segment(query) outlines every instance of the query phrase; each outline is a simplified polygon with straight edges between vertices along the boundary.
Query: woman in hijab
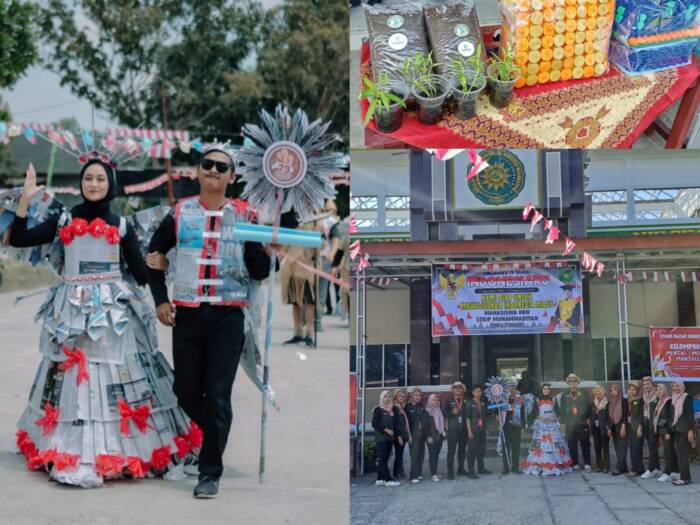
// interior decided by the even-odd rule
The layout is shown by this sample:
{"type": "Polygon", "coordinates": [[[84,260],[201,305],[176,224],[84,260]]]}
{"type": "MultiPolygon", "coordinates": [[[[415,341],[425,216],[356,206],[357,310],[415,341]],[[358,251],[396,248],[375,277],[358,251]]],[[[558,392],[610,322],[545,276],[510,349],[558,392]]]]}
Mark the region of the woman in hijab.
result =
{"type": "Polygon", "coordinates": [[[394,446],[395,455],[393,469],[393,474],[394,478],[399,480],[407,478],[403,466],[403,457],[404,449],[412,440],[410,425],[408,417],[405,409],[407,398],[407,392],[403,389],[397,389],[394,393],[394,404],[393,409],[394,413],[396,433],[395,437],[394,446]]]}
{"type": "Polygon", "coordinates": [[[644,420],[644,410],[641,390],[638,384],[635,380],[631,380],[627,385],[627,398],[629,409],[629,426],[627,433],[629,443],[630,457],[630,469],[629,476],[634,477],[641,476],[643,469],[643,448],[644,436],[643,432],[644,420]]]}
{"type": "Polygon", "coordinates": [[[443,442],[447,435],[445,425],[444,415],[440,406],[440,401],[437,394],[431,394],[429,398],[427,407],[429,426],[427,441],[429,454],[429,466],[432,481],[439,482],[441,478],[437,475],[438,461],[443,442]]]}
{"type": "Polygon", "coordinates": [[[671,429],[675,442],[675,448],[679,466],[680,475],[680,479],[673,480],[673,484],[679,486],[687,485],[691,482],[690,473],[690,457],[691,447],[694,446],[694,417],[693,404],[691,396],[685,392],[685,387],[683,381],[672,381],[672,418],[671,429]]]}
{"type": "Polygon", "coordinates": [[[627,424],[629,412],[629,408],[627,400],[622,395],[620,384],[613,384],[609,386],[610,394],[608,405],[608,437],[613,440],[613,446],[616,453],[617,463],[612,475],[616,476],[628,472],[626,459],[628,447],[627,430],[627,424]]]}
{"type": "Polygon", "coordinates": [[[593,396],[593,430],[594,446],[596,457],[596,472],[601,472],[608,473],[610,466],[609,448],[608,425],[608,399],[606,389],[602,386],[598,385],[592,389],[593,396]]]}
{"type": "Polygon", "coordinates": [[[146,271],[135,233],[124,219],[110,211],[110,204],[116,193],[115,172],[111,165],[93,158],[80,171],[80,188],[83,202],[57,216],[28,229],[27,217],[30,200],[43,189],[37,185],[33,165],[29,166],[10,235],[10,244],[16,248],[54,243],[62,258],[61,280],[49,293],[39,312],[43,322],[40,347],[43,357],[24,412],[18,424],[17,447],[26,457],[29,470],[43,470],[59,482],[88,488],[102,485],[104,480],[122,477],[138,478],[150,473],[163,474],[182,458],[201,446],[201,431],[186,418],[172,393],[172,370],[157,348],[153,311],[144,300],[145,294],[137,285],[146,284],[146,271]]]}
{"type": "Polygon", "coordinates": [[[644,440],[646,441],[649,452],[648,468],[641,477],[644,479],[648,479],[660,476],[661,474],[658,451],[658,441],[654,435],[653,426],[653,417],[658,400],[656,389],[653,378],[649,376],[645,376],[642,380],[642,390],[644,405],[644,440]]]}
{"type": "Polygon", "coordinates": [[[375,432],[375,440],[377,447],[377,479],[375,484],[378,486],[396,486],[401,485],[399,481],[392,478],[390,474],[388,464],[396,433],[394,412],[391,395],[389,391],[382,391],[379,400],[379,405],[373,409],[372,422],[372,426],[375,432]]]}
{"type": "Polygon", "coordinates": [[[671,425],[673,414],[672,401],[665,383],[658,382],[656,386],[657,401],[653,415],[653,429],[655,438],[655,442],[663,447],[665,463],[663,472],[658,479],[659,482],[668,482],[674,479],[680,479],[680,474],[678,474],[678,463],[675,451],[673,435],[671,431],[671,425]]]}

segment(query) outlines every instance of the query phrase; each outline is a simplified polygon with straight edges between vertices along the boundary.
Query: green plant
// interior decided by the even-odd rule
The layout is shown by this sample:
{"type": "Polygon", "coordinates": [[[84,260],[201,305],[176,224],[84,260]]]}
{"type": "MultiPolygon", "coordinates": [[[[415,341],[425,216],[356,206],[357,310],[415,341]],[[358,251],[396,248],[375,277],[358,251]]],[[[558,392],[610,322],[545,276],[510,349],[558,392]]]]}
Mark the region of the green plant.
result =
{"type": "Polygon", "coordinates": [[[405,58],[402,70],[402,76],[418,93],[422,93],[431,98],[437,96],[438,92],[435,83],[435,77],[433,74],[433,69],[440,64],[432,61],[432,52],[426,53],[418,52],[411,58],[405,58]]]}
{"type": "Polygon", "coordinates": [[[362,78],[366,88],[360,94],[360,99],[366,98],[369,102],[369,106],[365,118],[364,125],[367,125],[377,111],[388,110],[392,104],[398,104],[405,109],[405,102],[403,98],[396,94],[389,88],[389,81],[386,72],[379,77],[376,83],[367,77],[362,78]]]}
{"type": "Polygon", "coordinates": [[[513,72],[519,72],[519,67],[514,62],[515,55],[513,49],[509,47],[503,50],[502,56],[492,56],[490,68],[492,72],[492,77],[496,80],[506,82],[513,80],[513,72]]]}
{"type": "Polygon", "coordinates": [[[451,64],[450,68],[456,75],[462,92],[468,94],[477,89],[485,83],[485,64],[481,59],[482,48],[479,42],[475,53],[467,59],[461,56],[454,59],[451,64]]]}

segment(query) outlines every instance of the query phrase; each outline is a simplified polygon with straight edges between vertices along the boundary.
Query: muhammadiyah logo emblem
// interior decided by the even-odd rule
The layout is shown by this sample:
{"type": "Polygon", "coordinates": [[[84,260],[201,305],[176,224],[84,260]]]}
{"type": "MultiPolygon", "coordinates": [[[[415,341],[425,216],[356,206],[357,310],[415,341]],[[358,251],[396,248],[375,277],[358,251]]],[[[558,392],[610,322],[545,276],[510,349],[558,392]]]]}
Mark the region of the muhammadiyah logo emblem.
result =
{"type": "Polygon", "coordinates": [[[514,200],[523,190],[525,183],[525,172],[523,163],[518,157],[508,150],[486,150],[480,153],[481,158],[488,163],[488,167],[468,182],[469,189],[479,200],[488,205],[504,205],[514,200]]]}

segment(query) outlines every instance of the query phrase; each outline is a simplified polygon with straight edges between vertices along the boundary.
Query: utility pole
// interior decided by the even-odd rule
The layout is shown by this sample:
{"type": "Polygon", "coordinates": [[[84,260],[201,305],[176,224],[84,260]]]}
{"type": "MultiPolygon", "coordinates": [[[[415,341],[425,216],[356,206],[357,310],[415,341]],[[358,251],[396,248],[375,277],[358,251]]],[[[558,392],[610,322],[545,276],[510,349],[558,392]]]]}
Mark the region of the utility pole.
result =
{"type": "MultiPolygon", "coordinates": [[[[165,163],[167,178],[167,192],[168,204],[171,208],[175,204],[171,166],[171,161],[169,157],[165,159],[165,163]]],[[[164,131],[166,132],[166,136],[164,140],[164,145],[168,143],[167,132],[169,128],[168,123],[167,108],[165,90],[164,84],[161,84],[161,90],[160,88],[161,95],[164,131]]]]}

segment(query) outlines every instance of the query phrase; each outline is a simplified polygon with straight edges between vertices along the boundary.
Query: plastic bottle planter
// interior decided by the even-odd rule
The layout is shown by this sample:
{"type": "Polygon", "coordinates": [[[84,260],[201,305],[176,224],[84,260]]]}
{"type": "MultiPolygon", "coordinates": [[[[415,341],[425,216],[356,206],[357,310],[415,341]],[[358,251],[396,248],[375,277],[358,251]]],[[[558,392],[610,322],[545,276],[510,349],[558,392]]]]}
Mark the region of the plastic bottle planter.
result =
{"type": "Polygon", "coordinates": [[[450,92],[450,85],[446,80],[436,75],[430,75],[430,80],[431,84],[435,89],[437,95],[432,97],[428,96],[424,93],[419,91],[414,87],[412,91],[416,99],[418,106],[418,118],[421,123],[428,125],[433,125],[438,123],[442,118],[443,105],[450,92]]]}
{"type": "MultiPolygon", "coordinates": [[[[399,103],[394,103],[387,108],[381,107],[377,108],[373,117],[376,126],[379,131],[385,133],[390,133],[396,131],[401,127],[403,118],[404,110],[399,103]]],[[[388,86],[392,93],[400,97],[405,101],[409,91],[407,87],[403,84],[398,82],[392,81],[388,86]]]]}
{"type": "Polygon", "coordinates": [[[491,67],[488,68],[488,80],[490,103],[497,108],[504,108],[509,105],[513,97],[514,85],[517,79],[517,77],[509,81],[502,81],[495,78],[494,69],[491,67]]]}
{"type": "Polygon", "coordinates": [[[454,102],[453,109],[454,115],[463,120],[469,119],[474,116],[476,107],[476,101],[486,86],[486,81],[482,78],[481,83],[476,85],[468,94],[462,91],[459,81],[455,79],[452,93],[452,97],[454,102]]]}

